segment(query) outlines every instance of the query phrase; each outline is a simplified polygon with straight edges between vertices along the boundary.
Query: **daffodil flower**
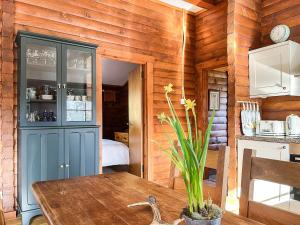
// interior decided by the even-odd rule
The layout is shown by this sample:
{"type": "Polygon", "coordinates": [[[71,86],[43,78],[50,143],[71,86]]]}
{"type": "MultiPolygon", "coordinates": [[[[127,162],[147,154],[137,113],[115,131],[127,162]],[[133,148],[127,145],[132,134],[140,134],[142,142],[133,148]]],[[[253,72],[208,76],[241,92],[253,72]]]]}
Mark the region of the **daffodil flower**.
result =
{"type": "Polygon", "coordinates": [[[163,121],[165,121],[167,117],[165,114],[166,113],[160,113],[162,114],[158,114],[157,117],[162,125],[163,121]]]}
{"type": "Polygon", "coordinates": [[[170,83],[166,86],[164,86],[164,89],[167,94],[173,92],[173,84],[170,83]]]}
{"type": "Polygon", "coordinates": [[[186,110],[188,110],[193,109],[196,105],[195,100],[191,101],[193,100],[187,99],[185,101],[185,106],[186,110]]]}

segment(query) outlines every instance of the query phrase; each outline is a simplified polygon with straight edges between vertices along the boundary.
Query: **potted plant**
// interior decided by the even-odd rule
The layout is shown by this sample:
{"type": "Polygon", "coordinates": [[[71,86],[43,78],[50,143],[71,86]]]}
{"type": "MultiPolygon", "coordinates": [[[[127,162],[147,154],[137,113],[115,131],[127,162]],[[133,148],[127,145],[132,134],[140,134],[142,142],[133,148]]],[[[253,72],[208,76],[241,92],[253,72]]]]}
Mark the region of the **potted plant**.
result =
{"type": "Polygon", "coordinates": [[[222,210],[216,205],[212,203],[211,199],[204,200],[203,191],[203,178],[209,142],[215,111],[213,112],[204,136],[203,138],[201,131],[197,128],[197,119],[195,109],[196,104],[194,100],[184,99],[185,105],[184,103],[185,109],[187,132],[185,132],[181,122],[177,115],[169,95],[173,90],[173,85],[171,84],[164,87],[165,91],[165,95],[169,108],[170,114],[169,116],[164,113],[159,114],[158,118],[161,124],[166,124],[170,126],[176,134],[178,145],[174,143],[174,140],[168,136],[169,147],[164,150],[180,172],[183,178],[185,184],[188,202],[188,206],[183,210],[182,217],[184,218],[186,225],[216,225],[221,224],[222,210]]]}

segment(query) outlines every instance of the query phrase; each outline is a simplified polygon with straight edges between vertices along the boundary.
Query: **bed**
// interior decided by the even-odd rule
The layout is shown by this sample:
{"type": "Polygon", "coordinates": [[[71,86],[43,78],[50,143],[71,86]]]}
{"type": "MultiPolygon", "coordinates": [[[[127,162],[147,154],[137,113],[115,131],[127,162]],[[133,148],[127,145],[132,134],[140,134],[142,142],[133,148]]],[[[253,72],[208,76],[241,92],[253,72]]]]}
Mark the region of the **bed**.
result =
{"type": "Polygon", "coordinates": [[[113,140],[103,139],[102,144],[102,150],[103,148],[102,155],[102,165],[103,167],[121,165],[129,165],[129,150],[128,146],[123,143],[116,141],[113,140]]]}

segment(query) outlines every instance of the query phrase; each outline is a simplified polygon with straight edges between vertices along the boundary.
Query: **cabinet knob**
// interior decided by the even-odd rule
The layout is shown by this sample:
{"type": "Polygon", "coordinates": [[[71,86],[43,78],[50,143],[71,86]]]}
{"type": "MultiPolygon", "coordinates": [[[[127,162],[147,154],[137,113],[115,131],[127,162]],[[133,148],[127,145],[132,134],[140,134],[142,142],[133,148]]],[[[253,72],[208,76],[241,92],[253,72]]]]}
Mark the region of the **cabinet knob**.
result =
{"type": "Polygon", "coordinates": [[[69,166],[69,164],[64,165],[66,166],[67,169],[69,166]]]}
{"type": "Polygon", "coordinates": [[[282,87],[283,90],[286,90],[286,87],[282,87]]]}
{"type": "Polygon", "coordinates": [[[57,85],[58,89],[62,88],[61,87],[61,84],[59,82],[57,85]]]}
{"type": "Polygon", "coordinates": [[[282,149],[286,149],[288,147],[284,146],[283,145],[282,149]]]}
{"type": "Polygon", "coordinates": [[[64,168],[64,167],[63,163],[61,166],[60,164],[60,168],[64,168]]]}
{"type": "Polygon", "coordinates": [[[63,89],[67,88],[66,87],[66,84],[63,84],[63,89]]]}

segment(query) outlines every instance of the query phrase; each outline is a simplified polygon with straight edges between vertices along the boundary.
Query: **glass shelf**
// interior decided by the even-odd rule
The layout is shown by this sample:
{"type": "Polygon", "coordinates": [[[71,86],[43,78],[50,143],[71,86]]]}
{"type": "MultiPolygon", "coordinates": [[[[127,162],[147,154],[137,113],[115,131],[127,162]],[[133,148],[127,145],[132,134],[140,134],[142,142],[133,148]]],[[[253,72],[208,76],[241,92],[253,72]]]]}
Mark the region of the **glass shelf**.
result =
{"type": "Polygon", "coordinates": [[[37,99],[35,100],[30,100],[26,102],[29,103],[52,103],[54,104],[58,101],[54,100],[43,100],[37,99]]]}

